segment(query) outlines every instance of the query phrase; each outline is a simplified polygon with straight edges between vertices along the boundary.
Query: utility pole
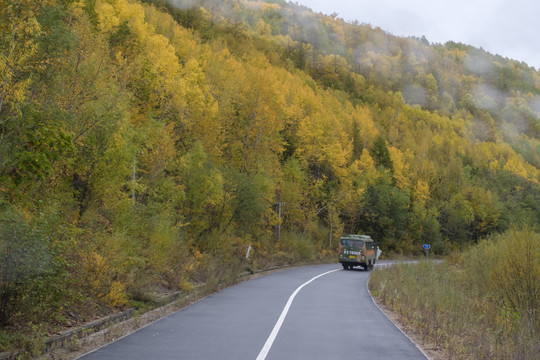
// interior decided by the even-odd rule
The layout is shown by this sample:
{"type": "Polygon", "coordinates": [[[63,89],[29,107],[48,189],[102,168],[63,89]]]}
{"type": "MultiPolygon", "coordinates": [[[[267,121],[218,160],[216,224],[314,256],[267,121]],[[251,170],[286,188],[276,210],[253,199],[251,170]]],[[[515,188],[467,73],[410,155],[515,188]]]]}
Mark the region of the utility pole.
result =
{"type": "Polygon", "coordinates": [[[276,203],[278,206],[278,240],[282,239],[281,238],[281,219],[282,205],[286,203],[282,202],[278,202],[276,203]]]}
{"type": "Polygon", "coordinates": [[[279,202],[278,205],[278,240],[280,240],[281,236],[281,214],[282,202],[279,202]]]}
{"type": "Polygon", "coordinates": [[[133,164],[132,183],[132,210],[135,206],[136,200],[135,195],[135,191],[136,173],[136,154],[134,157],[133,164]]]}
{"type": "Polygon", "coordinates": [[[333,226],[332,222],[330,222],[330,228],[329,243],[329,249],[333,248],[331,247],[332,242],[333,226]]]}

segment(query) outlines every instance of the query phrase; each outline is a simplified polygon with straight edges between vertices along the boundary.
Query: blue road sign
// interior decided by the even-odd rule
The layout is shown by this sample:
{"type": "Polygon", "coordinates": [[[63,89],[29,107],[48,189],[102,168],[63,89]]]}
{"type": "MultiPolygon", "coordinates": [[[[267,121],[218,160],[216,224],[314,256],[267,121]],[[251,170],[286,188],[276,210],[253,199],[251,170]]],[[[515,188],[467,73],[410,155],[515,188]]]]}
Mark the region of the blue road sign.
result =
{"type": "Polygon", "coordinates": [[[430,244],[423,244],[423,248],[426,249],[430,249],[430,244]]]}

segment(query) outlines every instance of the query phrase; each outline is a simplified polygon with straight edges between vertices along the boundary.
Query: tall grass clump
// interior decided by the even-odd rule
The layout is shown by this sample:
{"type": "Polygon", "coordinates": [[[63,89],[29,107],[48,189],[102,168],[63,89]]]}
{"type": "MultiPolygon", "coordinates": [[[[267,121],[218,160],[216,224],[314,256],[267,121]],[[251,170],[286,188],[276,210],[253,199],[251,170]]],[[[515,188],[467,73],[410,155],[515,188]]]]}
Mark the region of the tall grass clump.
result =
{"type": "Polygon", "coordinates": [[[467,251],[449,258],[443,263],[423,261],[418,264],[399,264],[387,269],[375,271],[370,280],[370,289],[386,306],[399,313],[404,321],[418,330],[423,339],[446,351],[451,359],[537,359],[540,352],[540,324],[539,320],[540,294],[540,235],[528,230],[512,230],[507,233],[490,237],[467,251]]]}

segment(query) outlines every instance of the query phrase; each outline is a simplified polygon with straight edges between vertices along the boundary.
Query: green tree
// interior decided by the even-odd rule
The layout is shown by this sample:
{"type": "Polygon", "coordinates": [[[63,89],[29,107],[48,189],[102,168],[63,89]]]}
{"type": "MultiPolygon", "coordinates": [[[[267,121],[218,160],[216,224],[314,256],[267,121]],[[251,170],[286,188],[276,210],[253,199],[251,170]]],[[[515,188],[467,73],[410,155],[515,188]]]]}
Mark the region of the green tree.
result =
{"type": "Polygon", "coordinates": [[[353,142],[352,157],[352,161],[360,159],[362,152],[364,148],[364,144],[360,133],[360,129],[358,123],[358,121],[354,120],[353,123],[353,142]]]}
{"type": "Polygon", "coordinates": [[[261,222],[265,213],[271,209],[271,205],[268,198],[271,188],[268,176],[263,173],[248,175],[232,170],[229,187],[232,185],[233,197],[231,200],[232,214],[227,226],[234,222],[244,233],[249,231],[253,225],[261,222]]]}
{"type": "Polygon", "coordinates": [[[386,141],[383,137],[379,135],[375,140],[373,144],[370,148],[370,154],[374,161],[377,167],[381,167],[390,171],[393,172],[393,163],[387,146],[386,141]]]}
{"type": "Polygon", "coordinates": [[[409,211],[410,197],[408,192],[401,190],[393,185],[389,176],[383,174],[376,179],[366,190],[362,198],[359,224],[361,230],[368,232],[375,239],[381,244],[383,249],[390,251],[396,250],[396,243],[406,235],[410,215],[409,211]]]}
{"type": "Polygon", "coordinates": [[[181,182],[184,186],[185,200],[183,207],[186,221],[192,233],[197,236],[203,231],[207,231],[213,226],[217,225],[214,221],[219,209],[222,207],[224,181],[222,175],[208,158],[201,144],[196,142],[193,147],[181,160],[180,171],[181,182]]]}

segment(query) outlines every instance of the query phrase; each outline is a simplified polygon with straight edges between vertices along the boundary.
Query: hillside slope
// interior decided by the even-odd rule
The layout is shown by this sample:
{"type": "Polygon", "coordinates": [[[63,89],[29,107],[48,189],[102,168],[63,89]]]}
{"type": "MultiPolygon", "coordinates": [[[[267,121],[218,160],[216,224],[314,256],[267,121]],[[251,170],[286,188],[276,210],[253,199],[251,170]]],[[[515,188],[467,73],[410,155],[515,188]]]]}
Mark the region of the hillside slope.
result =
{"type": "Polygon", "coordinates": [[[435,252],[442,254],[514,225],[540,228],[540,74],[526,65],[458,43],[430,44],[425,39],[397,38],[366,24],[352,24],[281,1],[217,1],[51,0],[1,0],[0,9],[0,250],[5,261],[0,262],[0,321],[4,330],[45,322],[51,327],[82,321],[101,311],[148,299],[148,292],[180,290],[189,291],[196,283],[225,283],[239,271],[275,264],[314,260],[334,252],[341,233],[370,233],[386,253],[420,254],[422,243],[430,243],[435,252]],[[245,255],[250,244],[253,250],[248,260],[245,255]]]}

